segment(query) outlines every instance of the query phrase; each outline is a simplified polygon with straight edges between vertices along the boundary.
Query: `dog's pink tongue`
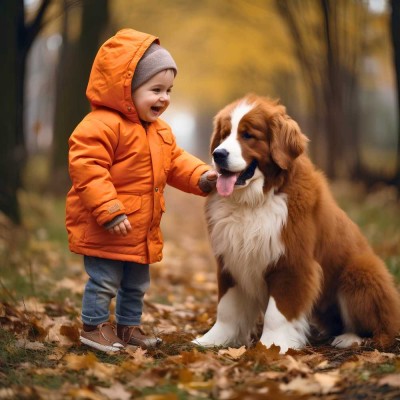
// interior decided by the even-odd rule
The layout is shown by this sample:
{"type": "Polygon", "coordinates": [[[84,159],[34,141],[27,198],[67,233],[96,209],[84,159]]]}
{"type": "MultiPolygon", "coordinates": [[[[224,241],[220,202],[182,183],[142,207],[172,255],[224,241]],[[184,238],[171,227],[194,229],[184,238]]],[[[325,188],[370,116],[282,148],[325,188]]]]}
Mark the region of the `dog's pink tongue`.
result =
{"type": "Polygon", "coordinates": [[[216,185],[217,190],[220,195],[226,197],[231,195],[234,189],[234,186],[237,180],[239,174],[228,175],[230,176],[223,175],[219,175],[216,185]]]}

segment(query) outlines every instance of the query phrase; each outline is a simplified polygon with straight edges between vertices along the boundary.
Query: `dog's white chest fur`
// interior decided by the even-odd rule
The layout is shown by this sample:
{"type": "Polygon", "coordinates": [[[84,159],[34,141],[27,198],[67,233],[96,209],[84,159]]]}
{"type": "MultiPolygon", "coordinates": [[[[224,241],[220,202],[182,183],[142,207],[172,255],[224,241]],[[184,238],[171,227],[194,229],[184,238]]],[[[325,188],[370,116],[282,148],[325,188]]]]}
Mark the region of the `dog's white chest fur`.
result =
{"type": "Polygon", "coordinates": [[[243,197],[250,187],[241,191],[237,191],[232,198],[223,198],[217,195],[211,197],[208,204],[207,213],[211,229],[211,241],[215,257],[223,256],[224,268],[228,269],[237,283],[249,296],[259,298],[265,295],[264,273],[269,266],[275,264],[284,252],[284,247],[281,237],[281,231],[287,220],[288,212],[286,194],[275,194],[273,189],[251,204],[243,197]]]}

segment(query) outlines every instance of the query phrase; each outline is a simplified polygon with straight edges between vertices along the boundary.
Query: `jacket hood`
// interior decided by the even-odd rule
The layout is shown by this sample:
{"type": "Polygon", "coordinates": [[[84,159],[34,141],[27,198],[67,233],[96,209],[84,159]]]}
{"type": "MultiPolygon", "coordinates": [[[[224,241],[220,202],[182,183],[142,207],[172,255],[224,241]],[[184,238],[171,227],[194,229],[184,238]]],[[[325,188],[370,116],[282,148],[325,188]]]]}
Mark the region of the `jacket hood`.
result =
{"type": "Polygon", "coordinates": [[[86,92],[86,95],[93,109],[100,107],[105,107],[113,109],[123,114],[130,120],[134,122],[140,122],[132,100],[131,91],[131,83],[134,72],[139,61],[150,45],[154,42],[159,44],[159,39],[155,36],[130,29],[124,29],[117,32],[116,35],[107,40],[100,48],[93,63],[86,92]]]}

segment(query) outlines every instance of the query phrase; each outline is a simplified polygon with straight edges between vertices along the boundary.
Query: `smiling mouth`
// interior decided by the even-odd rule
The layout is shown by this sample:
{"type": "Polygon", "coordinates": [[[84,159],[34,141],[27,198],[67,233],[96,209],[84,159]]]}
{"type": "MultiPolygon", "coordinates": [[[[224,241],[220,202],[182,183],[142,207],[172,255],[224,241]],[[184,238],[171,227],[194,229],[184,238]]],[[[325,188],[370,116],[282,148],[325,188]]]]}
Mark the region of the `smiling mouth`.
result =
{"type": "Polygon", "coordinates": [[[151,110],[156,113],[157,113],[161,112],[162,108],[162,107],[153,106],[152,108],[151,106],[151,110]]]}
{"type": "Polygon", "coordinates": [[[240,172],[233,172],[226,169],[220,169],[219,172],[220,174],[217,181],[217,190],[220,195],[226,197],[231,195],[233,191],[235,186],[241,186],[245,185],[247,180],[253,177],[255,171],[258,164],[256,160],[253,160],[246,169],[240,172]]]}

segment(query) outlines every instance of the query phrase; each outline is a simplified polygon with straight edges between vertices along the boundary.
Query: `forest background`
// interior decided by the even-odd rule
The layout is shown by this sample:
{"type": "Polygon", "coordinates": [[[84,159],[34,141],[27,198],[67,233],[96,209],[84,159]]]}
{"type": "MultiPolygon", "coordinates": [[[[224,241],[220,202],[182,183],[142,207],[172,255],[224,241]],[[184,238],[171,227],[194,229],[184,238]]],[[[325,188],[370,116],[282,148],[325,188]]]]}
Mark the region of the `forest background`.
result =
{"type": "Polygon", "coordinates": [[[154,398],[236,398],[243,395],[255,396],[278,392],[283,396],[346,396],[368,390],[378,399],[380,394],[397,395],[400,384],[398,347],[390,353],[380,353],[368,348],[345,352],[311,348],[304,353],[282,357],[262,349],[233,352],[200,352],[188,345],[188,340],[207,330],[215,319],[216,281],[202,213],[203,201],[169,189],[167,195],[168,210],[163,222],[165,241],[164,261],[152,268],[153,285],[146,299],[145,326],[164,334],[165,347],[151,355],[133,351],[118,358],[89,354],[77,344],[80,298],[85,279],[80,258],[68,253],[64,219],[65,195],[70,186],[67,163],[69,134],[90,108],[84,95],[91,66],[98,47],[119,29],[127,27],[154,34],[174,57],[180,70],[174,85],[171,106],[163,117],[173,128],[179,145],[210,163],[208,148],[214,114],[223,106],[249,92],[280,99],[311,140],[309,154],[331,181],[340,204],[359,225],[400,282],[400,142],[399,138],[400,2],[380,0],[163,0],[0,0],[0,84],[2,88],[0,118],[0,398],[47,398],[59,394],[60,398],[154,398]]]}

